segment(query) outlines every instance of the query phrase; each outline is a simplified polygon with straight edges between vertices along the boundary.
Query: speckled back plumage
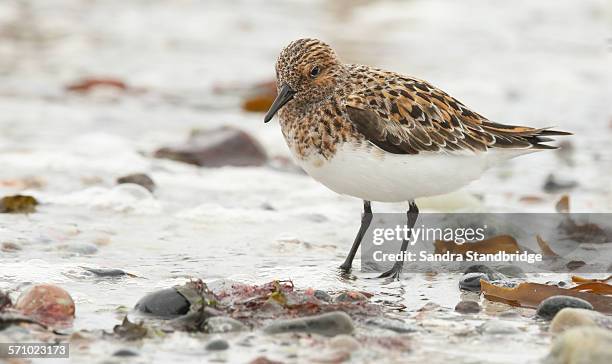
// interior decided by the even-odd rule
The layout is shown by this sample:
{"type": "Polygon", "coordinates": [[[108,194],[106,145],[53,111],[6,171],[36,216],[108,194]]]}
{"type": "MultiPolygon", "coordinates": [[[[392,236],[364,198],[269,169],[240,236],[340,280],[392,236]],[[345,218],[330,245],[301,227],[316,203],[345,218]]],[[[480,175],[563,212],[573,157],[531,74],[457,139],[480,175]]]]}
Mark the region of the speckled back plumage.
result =
{"type": "Polygon", "coordinates": [[[459,154],[487,152],[490,148],[535,149],[552,149],[556,148],[542,143],[553,140],[546,136],[570,134],[564,132],[495,123],[469,109],[460,102],[443,91],[422,80],[362,65],[343,64],[328,45],[316,39],[301,39],[291,43],[281,52],[276,67],[278,85],[287,84],[296,91],[295,97],[279,111],[281,127],[288,144],[298,158],[305,159],[314,156],[331,159],[340,144],[347,142],[375,146],[386,152],[396,154],[446,153],[459,154]],[[321,73],[315,77],[308,76],[314,66],[320,67],[321,73]]]}

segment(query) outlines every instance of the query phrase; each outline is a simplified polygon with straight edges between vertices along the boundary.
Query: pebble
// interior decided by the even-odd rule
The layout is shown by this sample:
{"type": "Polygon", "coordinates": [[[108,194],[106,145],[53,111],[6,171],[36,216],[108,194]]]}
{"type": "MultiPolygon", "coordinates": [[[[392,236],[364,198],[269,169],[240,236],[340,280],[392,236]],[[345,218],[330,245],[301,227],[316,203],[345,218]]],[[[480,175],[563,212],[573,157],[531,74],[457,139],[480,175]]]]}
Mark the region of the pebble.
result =
{"type": "Polygon", "coordinates": [[[22,250],[21,246],[19,244],[11,242],[3,242],[0,247],[0,250],[4,252],[13,252],[17,251],[22,250]]]}
{"type": "Polygon", "coordinates": [[[547,364],[607,364],[612,363],[612,332],[603,329],[592,327],[575,327],[564,332],[555,339],[549,354],[543,362],[547,364]]]}
{"type": "Polygon", "coordinates": [[[349,352],[349,353],[355,351],[359,349],[361,345],[356,339],[349,335],[338,335],[334,337],[329,340],[328,345],[331,349],[340,351],[349,352]]]}
{"type": "Polygon", "coordinates": [[[241,322],[232,318],[223,316],[215,316],[207,319],[205,326],[205,331],[209,333],[226,333],[233,332],[248,331],[248,327],[241,322]]]}
{"type": "Polygon", "coordinates": [[[570,190],[578,186],[577,182],[573,180],[565,180],[557,178],[554,174],[549,174],[547,177],[543,187],[544,192],[553,193],[570,190]]]}
{"type": "Polygon", "coordinates": [[[236,166],[240,167],[249,166],[263,166],[267,161],[267,156],[262,146],[249,134],[239,129],[232,127],[227,126],[219,128],[193,132],[188,141],[181,145],[165,147],[160,149],[155,152],[155,157],[174,160],[199,166],[210,167],[236,166]]]}
{"type": "Polygon", "coordinates": [[[550,320],[561,310],[568,307],[575,308],[580,308],[589,310],[593,310],[593,306],[588,302],[582,299],[570,296],[563,296],[559,295],[550,297],[542,301],[537,308],[536,315],[546,320],[550,320]]]}
{"type": "Polygon", "coordinates": [[[460,301],[455,307],[455,311],[461,313],[465,314],[476,313],[480,312],[481,309],[479,303],[474,301],[460,301]]]}
{"type": "Polygon", "coordinates": [[[555,316],[550,325],[549,330],[551,333],[556,334],[571,328],[581,326],[587,326],[604,328],[612,331],[612,317],[607,316],[596,311],[578,308],[562,308],[555,316]]]}
{"type": "Polygon", "coordinates": [[[159,316],[170,317],[186,314],[190,309],[190,305],[186,298],[182,295],[174,288],[169,288],[151,293],[140,299],[135,306],[136,309],[142,312],[159,316]]]}
{"type": "Polygon", "coordinates": [[[214,339],[212,340],[206,344],[206,350],[213,351],[221,351],[226,350],[229,348],[229,344],[226,340],[222,339],[214,339]]]}
{"type": "Polygon", "coordinates": [[[124,357],[130,357],[136,356],[140,355],[136,352],[129,349],[119,349],[113,353],[113,356],[124,357]]]}
{"type": "Polygon", "coordinates": [[[69,293],[61,287],[50,284],[39,284],[31,287],[20,295],[15,304],[15,308],[25,314],[33,317],[39,321],[46,324],[65,323],[71,322],[75,315],[75,304],[69,293]]]}
{"type": "Polygon", "coordinates": [[[345,303],[364,302],[368,300],[368,297],[363,294],[363,293],[356,291],[345,291],[338,294],[333,298],[333,302],[336,303],[345,303]]]}
{"type": "Polygon", "coordinates": [[[128,274],[124,271],[120,269],[116,269],[110,268],[111,269],[97,268],[91,268],[83,267],[83,269],[99,277],[121,277],[126,275],[128,274]]]}
{"type": "Polygon", "coordinates": [[[141,173],[132,174],[118,178],[117,180],[117,184],[133,183],[141,186],[145,188],[151,192],[155,192],[154,191],[156,187],[155,183],[148,175],[141,173]]]}
{"type": "Polygon", "coordinates": [[[459,289],[474,292],[480,292],[481,288],[480,279],[484,280],[489,281],[488,277],[485,273],[477,272],[470,272],[472,273],[467,273],[463,275],[459,282],[459,289]]]}
{"type": "Polygon", "coordinates": [[[275,321],[265,327],[263,331],[267,334],[274,334],[292,332],[296,332],[313,333],[331,337],[342,334],[351,334],[354,330],[354,326],[351,318],[345,313],[340,311],[336,311],[319,315],[304,317],[293,319],[275,321]]]}
{"type": "Polygon", "coordinates": [[[325,302],[331,302],[332,299],[330,295],[326,292],[322,290],[315,290],[314,293],[314,295],[316,298],[325,302]]]}

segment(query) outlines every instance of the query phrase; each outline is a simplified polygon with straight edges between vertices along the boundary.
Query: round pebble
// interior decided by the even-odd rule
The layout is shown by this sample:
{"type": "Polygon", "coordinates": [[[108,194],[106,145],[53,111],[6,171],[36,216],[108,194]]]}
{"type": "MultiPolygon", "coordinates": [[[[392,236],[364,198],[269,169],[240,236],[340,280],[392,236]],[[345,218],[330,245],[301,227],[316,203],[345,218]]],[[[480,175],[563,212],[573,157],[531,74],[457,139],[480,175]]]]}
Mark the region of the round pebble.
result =
{"type": "Polygon", "coordinates": [[[455,311],[461,313],[465,314],[476,313],[480,312],[480,306],[478,302],[472,301],[460,301],[455,307],[455,311]]]}
{"type": "Polygon", "coordinates": [[[220,339],[215,339],[207,343],[207,344],[205,348],[210,351],[221,351],[226,350],[229,348],[229,344],[226,340],[220,339]]]}
{"type": "Polygon", "coordinates": [[[120,349],[113,353],[113,356],[124,357],[128,357],[136,356],[140,355],[136,352],[129,349],[120,349]]]}
{"type": "Polygon", "coordinates": [[[564,296],[560,295],[550,297],[544,300],[540,303],[536,312],[537,316],[547,320],[553,319],[556,314],[564,308],[570,307],[571,308],[580,308],[584,309],[593,310],[593,306],[588,302],[582,299],[570,296],[564,296]]]}
{"type": "Polygon", "coordinates": [[[474,292],[480,292],[481,288],[480,280],[482,279],[488,281],[489,280],[486,274],[481,272],[473,272],[464,274],[459,283],[459,289],[474,292]]]}

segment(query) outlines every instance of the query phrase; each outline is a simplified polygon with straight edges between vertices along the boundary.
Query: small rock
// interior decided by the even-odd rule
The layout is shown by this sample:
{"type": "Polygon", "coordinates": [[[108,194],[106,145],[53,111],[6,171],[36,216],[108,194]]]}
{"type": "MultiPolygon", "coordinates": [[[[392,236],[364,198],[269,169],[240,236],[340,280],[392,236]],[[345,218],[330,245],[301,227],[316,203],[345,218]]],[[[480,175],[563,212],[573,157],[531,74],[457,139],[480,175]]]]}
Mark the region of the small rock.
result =
{"type": "Polygon", "coordinates": [[[363,293],[356,291],[345,291],[338,294],[333,298],[333,302],[336,303],[345,303],[364,302],[368,300],[368,297],[363,294],[363,293]]]}
{"type": "Polygon", "coordinates": [[[537,308],[536,315],[542,318],[547,320],[551,320],[558,312],[564,308],[568,307],[573,308],[580,308],[584,309],[593,310],[593,306],[587,301],[576,297],[559,295],[550,297],[542,301],[537,308]]]}
{"type": "Polygon", "coordinates": [[[186,144],[182,145],[162,148],[155,152],[155,158],[165,158],[205,167],[240,166],[260,166],[265,164],[267,160],[266,154],[262,146],[251,136],[245,132],[232,127],[223,127],[205,131],[200,131],[193,133],[186,144]]]}
{"type": "Polygon", "coordinates": [[[21,246],[15,243],[11,242],[3,242],[1,245],[0,250],[4,252],[13,252],[17,251],[22,250],[21,246]]]}
{"type": "Polygon", "coordinates": [[[567,330],[557,337],[554,341],[549,355],[545,358],[544,363],[549,364],[608,364],[612,362],[612,332],[603,329],[591,327],[578,327],[567,330]]]}
{"type": "Polygon", "coordinates": [[[543,188],[544,192],[553,193],[570,190],[578,186],[578,184],[576,181],[568,180],[560,180],[556,178],[553,174],[549,174],[546,179],[543,188]]]}
{"type": "Polygon", "coordinates": [[[121,177],[117,179],[117,183],[120,184],[131,183],[139,185],[145,188],[151,192],[155,192],[154,191],[156,187],[155,183],[148,175],[141,173],[137,173],[121,177]]]}
{"type": "Polygon", "coordinates": [[[329,340],[328,345],[331,349],[350,353],[358,350],[361,346],[359,342],[350,335],[337,335],[329,340]]]}
{"type": "Polygon", "coordinates": [[[122,277],[130,274],[120,269],[115,269],[91,268],[83,267],[85,270],[99,277],[122,277]]]}
{"type": "Polygon", "coordinates": [[[138,310],[142,312],[164,317],[172,317],[186,314],[190,308],[190,304],[185,297],[178,292],[175,288],[168,288],[148,294],[139,300],[135,307],[138,310]]]}
{"type": "Polygon", "coordinates": [[[550,325],[549,330],[551,333],[556,334],[571,328],[581,326],[588,326],[604,328],[612,331],[612,317],[607,316],[600,313],[599,312],[586,309],[576,308],[571,308],[567,307],[560,310],[554,317],[550,325]]]}
{"type": "Polygon", "coordinates": [[[569,269],[567,270],[573,271],[582,267],[586,265],[586,262],[582,261],[571,261],[567,263],[566,266],[569,269]]]}
{"type": "Polygon", "coordinates": [[[480,312],[481,309],[479,303],[474,301],[460,301],[455,307],[455,311],[461,313],[465,314],[476,313],[480,312]]]}
{"type": "Polygon", "coordinates": [[[315,290],[314,293],[314,295],[316,298],[325,302],[331,302],[332,299],[330,295],[326,292],[322,290],[315,290]]]}
{"type": "Polygon", "coordinates": [[[50,284],[40,284],[31,287],[20,295],[14,307],[24,314],[33,317],[42,323],[51,325],[58,324],[70,324],[75,315],[75,305],[73,300],[69,293],[60,287],[50,284]]]}
{"type": "Polygon", "coordinates": [[[402,321],[389,319],[381,317],[377,317],[368,320],[364,323],[399,333],[408,333],[417,331],[415,327],[406,323],[402,321]]]}
{"type": "Polygon", "coordinates": [[[15,195],[13,196],[7,196],[0,199],[0,213],[32,213],[36,211],[36,206],[38,205],[38,201],[34,197],[25,195],[15,195]]]}
{"type": "Polygon", "coordinates": [[[219,351],[226,350],[229,348],[229,344],[226,340],[220,339],[215,339],[209,342],[208,342],[205,348],[210,351],[219,351]]]}
{"type": "Polygon", "coordinates": [[[476,272],[468,273],[463,275],[459,282],[459,289],[474,292],[481,292],[481,286],[480,282],[482,278],[482,280],[489,281],[489,279],[485,273],[476,272]]]}
{"type": "Polygon", "coordinates": [[[232,332],[247,331],[248,329],[243,323],[239,321],[229,317],[219,316],[211,317],[206,320],[205,327],[205,331],[208,333],[225,333],[232,332]]]}
{"type": "Polygon", "coordinates": [[[522,268],[512,265],[505,265],[496,268],[498,272],[509,278],[526,278],[526,275],[522,268]]]}
{"type": "Polygon", "coordinates": [[[136,309],[144,313],[148,313],[167,318],[172,318],[177,316],[184,315],[191,311],[193,315],[190,319],[190,324],[200,324],[213,314],[206,309],[215,305],[218,300],[201,279],[187,281],[187,283],[151,293],[141,298],[135,306],[136,309]]]}
{"type": "Polygon", "coordinates": [[[140,355],[136,352],[129,349],[119,349],[113,353],[113,356],[124,357],[130,357],[136,356],[140,355]]]}
{"type": "Polygon", "coordinates": [[[319,315],[299,318],[295,319],[281,320],[274,322],[265,327],[263,331],[268,334],[274,334],[290,332],[298,332],[313,333],[331,337],[341,334],[351,334],[354,330],[352,319],[345,313],[340,311],[336,311],[319,315]]]}
{"type": "Polygon", "coordinates": [[[503,280],[506,278],[504,275],[497,271],[485,265],[481,264],[477,264],[469,267],[464,271],[464,274],[473,273],[482,273],[486,274],[489,281],[503,280]]]}

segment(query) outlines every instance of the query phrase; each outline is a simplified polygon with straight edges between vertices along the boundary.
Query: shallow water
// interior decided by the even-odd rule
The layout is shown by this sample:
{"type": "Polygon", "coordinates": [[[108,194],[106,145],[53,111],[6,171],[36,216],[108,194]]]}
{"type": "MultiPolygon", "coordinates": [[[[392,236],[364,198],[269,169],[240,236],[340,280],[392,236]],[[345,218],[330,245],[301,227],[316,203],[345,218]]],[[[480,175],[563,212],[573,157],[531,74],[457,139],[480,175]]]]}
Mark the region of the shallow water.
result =
{"type": "MultiPolygon", "coordinates": [[[[110,329],[121,320],[124,311],[146,293],[199,277],[208,282],[225,279],[258,284],[275,279],[291,279],[297,287],[330,290],[355,289],[375,293],[371,301],[407,307],[396,315],[419,329],[410,337],[411,353],[388,350],[376,343],[353,355],[352,360],[366,362],[374,359],[469,363],[482,362],[535,362],[547,353],[550,337],[529,317],[531,311],[483,301],[484,312],[467,319],[451,310],[461,297],[456,275],[427,276],[407,274],[401,282],[385,284],[359,272],[351,281],[339,278],[335,269],[345,256],[358,226],[361,202],[334,194],[304,175],[262,167],[205,169],[150,157],[157,147],[185,140],[191,129],[233,124],[253,134],[272,156],[289,156],[277,124],[263,125],[261,114],[240,111],[241,93],[253,84],[274,78],[273,65],[280,48],[294,38],[313,35],[330,42],[347,62],[366,63],[400,71],[431,81],[493,120],[573,130],[573,152],[535,153],[491,170],[483,179],[452,195],[418,202],[422,211],[515,211],[552,212],[559,195],[541,192],[546,176],[551,173],[579,184],[570,194],[572,211],[612,211],[612,154],[608,141],[612,133],[611,5],[605,1],[527,1],[512,2],[394,1],[282,1],[208,1],[90,1],[64,0],[51,3],[39,1],[2,1],[0,11],[0,195],[27,192],[44,203],[34,215],[0,215],[0,242],[17,242],[23,249],[14,253],[0,252],[0,289],[23,291],[29,282],[53,282],[65,288],[77,302],[76,330],[110,329]],[[67,93],[63,87],[83,76],[115,76],[143,92],[125,93],[108,90],[84,96],[67,93]],[[115,178],[134,172],[145,172],[157,182],[155,194],[134,186],[115,186],[115,178]],[[106,280],[88,276],[82,267],[117,267],[140,277],[106,280]],[[477,326],[495,319],[517,327],[518,333],[507,335],[478,334],[477,326]],[[421,315],[417,310],[432,301],[443,309],[421,315]],[[28,186],[34,177],[42,186],[28,186]],[[518,313],[498,318],[505,311],[518,313]]],[[[245,339],[239,335],[230,338],[231,350],[221,354],[206,353],[203,343],[210,338],[176,333],[162,339],[145,341],[139,349],[141,362],[215,360],[242,363],[261,355],[284,361],[313,361],[312,347],[326,349],[326,341],[282,339],[255,334],[252,346],[235,345],[245,339]]],[[[104,361],[122,343],[99,341],[72,351],[73,359],[104,361]]],[[[375,211],[402,211],[404,204],[374,204],[375,211]]],[[[567,275],[531,277],[536,281],[567,279],[567,275]]],[[[387,333],[358,333],[384,337],[387,333]]]]}

